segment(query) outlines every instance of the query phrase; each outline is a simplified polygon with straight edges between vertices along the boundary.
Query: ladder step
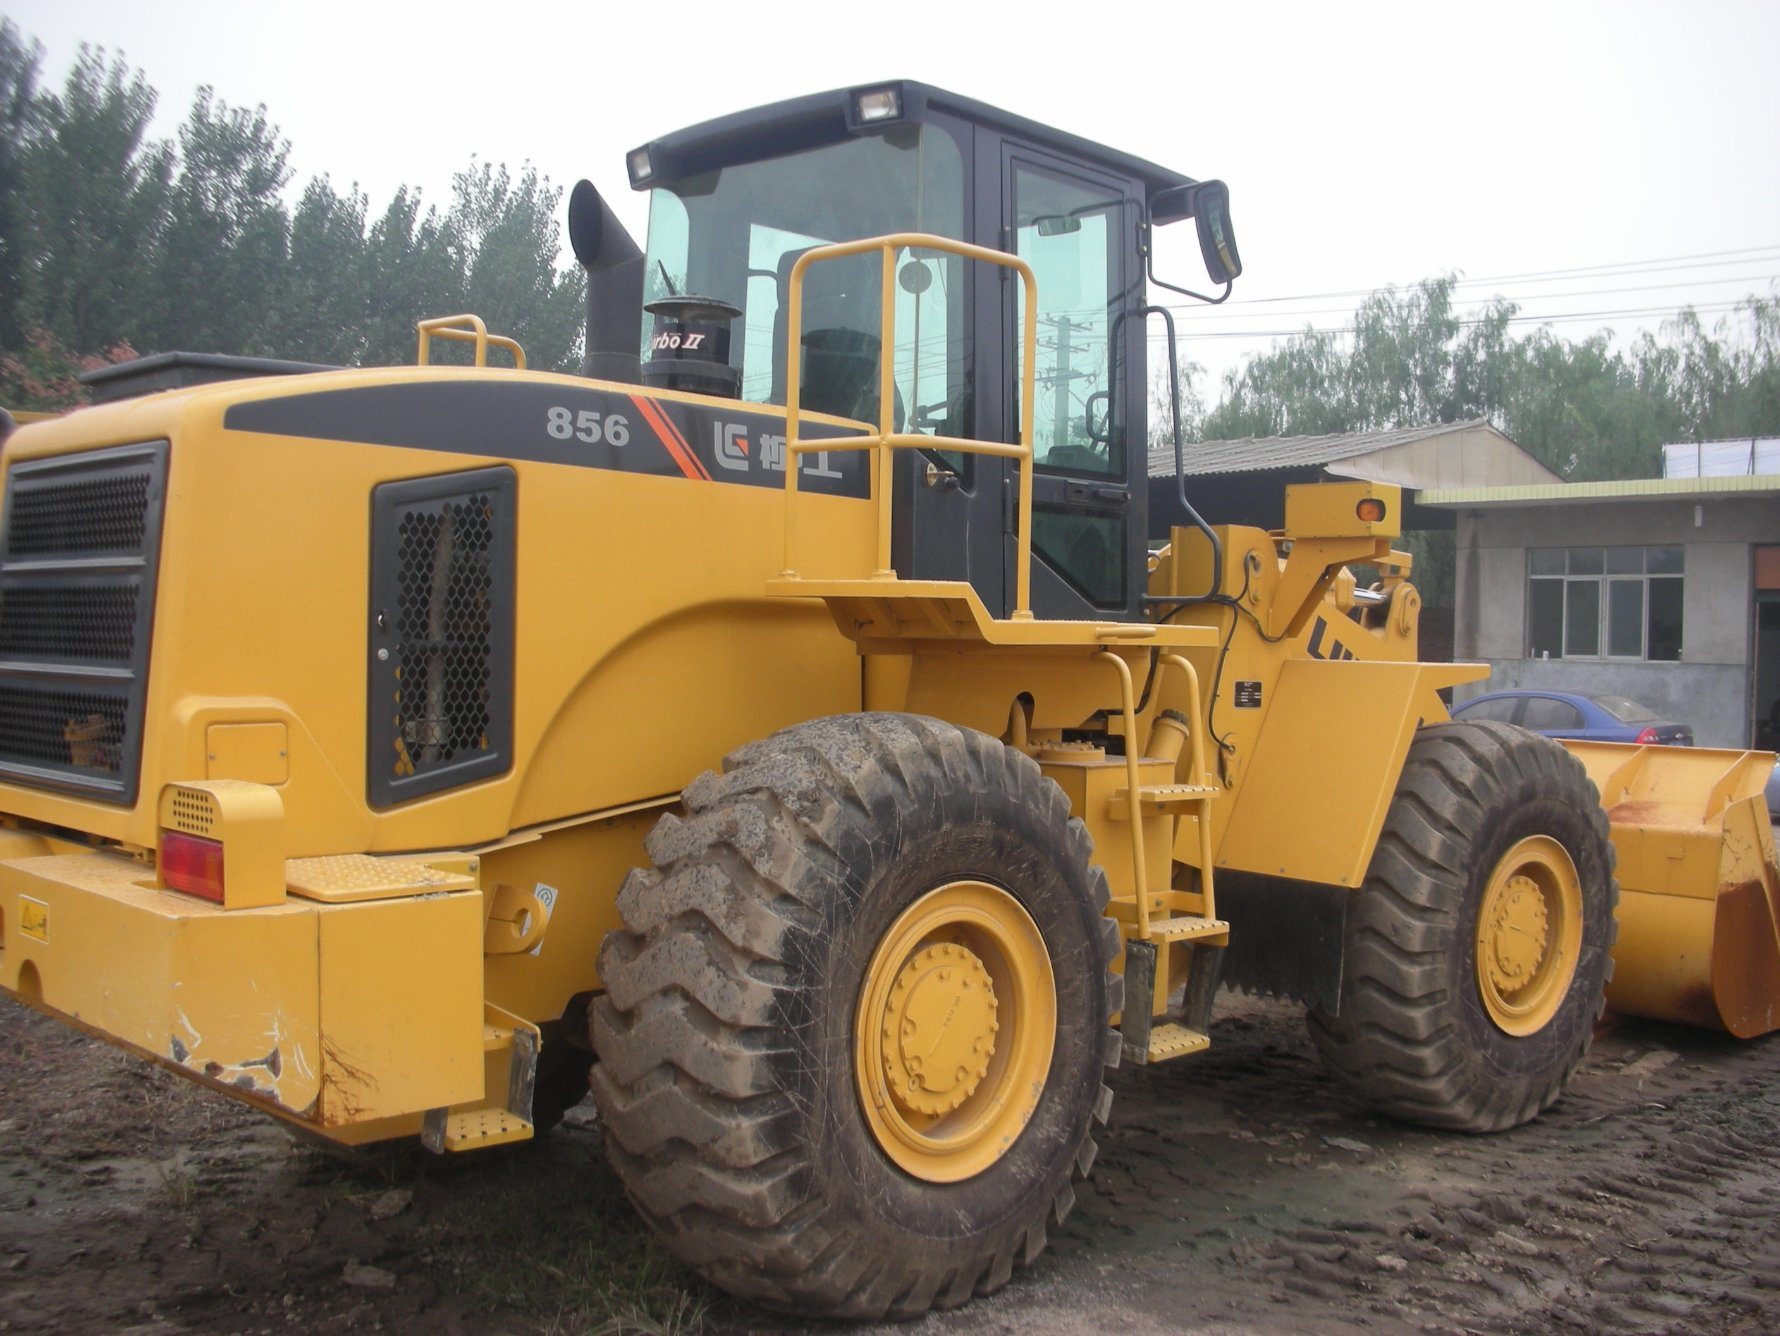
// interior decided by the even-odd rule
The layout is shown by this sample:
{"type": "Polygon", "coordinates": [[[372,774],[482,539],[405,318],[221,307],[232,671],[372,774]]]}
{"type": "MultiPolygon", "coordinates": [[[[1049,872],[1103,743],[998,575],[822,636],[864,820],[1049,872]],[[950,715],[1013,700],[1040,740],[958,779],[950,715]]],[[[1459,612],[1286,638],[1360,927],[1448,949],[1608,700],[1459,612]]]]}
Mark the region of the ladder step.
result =
{"type": "Polygon", "coordinates": [[[1172,942],[1227,938],[1230,925],[1225,921],[1190,915],[1150,920],[1151,937],[1155,940],[1172,942]]]}
{"type": "MultiPolygon", "coordinates": [[[[1164,812],[1199,805],[1217,798],[1223,792],[1216,786],[1167,784],[1141,786],[1138,790],[1140,807],[1153,812],[1164,812]]],[[[1114,820],[1129,820],[1129,790],[1129,788],[1114,790],[1108,805],[1108,817],[1114,820]]]]}
{"type": "Polygon", "coordinates": [[[443,1141],[444,1149],[450,1151],[475,1149],[531,1139],[534,1129],[530,1122],[506,1110],[492,1109],[480,1109],[450,1114],[446,1117],[443,1141]]]}
{"type": "Polygon", "coordinates": [[[1150,1032],[1147,1053],[1147,1062],[1154,1063],[1165,1061],[1205,1050],[1210,1046],[1209,1036],[1189,1029],[1177,1023],[1166,1022],[1153,1026],[1150,1032]]]}

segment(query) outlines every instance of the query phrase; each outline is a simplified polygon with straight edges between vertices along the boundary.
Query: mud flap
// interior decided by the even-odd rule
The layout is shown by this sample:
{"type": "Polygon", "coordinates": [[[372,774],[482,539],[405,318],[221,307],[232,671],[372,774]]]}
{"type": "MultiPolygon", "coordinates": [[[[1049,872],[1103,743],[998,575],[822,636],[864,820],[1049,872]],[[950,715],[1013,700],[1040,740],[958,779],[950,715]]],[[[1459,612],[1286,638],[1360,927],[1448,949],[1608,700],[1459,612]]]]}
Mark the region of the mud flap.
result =
{"type": "Polygon", "coordinates": [[[1221,870],[1217,880],[1217,913],[1230,924],[1230,940],[1223,953],[1223,985],[1228,988],[1296,1000],[1332,1016],[1338,1015],[1343,975],[1346,912],[1351,893],[1348,888],[1221,870]]]}
{"type": "Polygon", "coordinates": [[[1146,1063],[1153,1021],[1152,1007],[1134,1003],[1148,1000],[1154,992],[1157,963],[1157,947],[1154,942],[1132,939],[1125,943],[1124,985],[1127,1004],[1122,1013],[1120,1026],[1124,1059],[1140,1064],[1146,1063]]]}

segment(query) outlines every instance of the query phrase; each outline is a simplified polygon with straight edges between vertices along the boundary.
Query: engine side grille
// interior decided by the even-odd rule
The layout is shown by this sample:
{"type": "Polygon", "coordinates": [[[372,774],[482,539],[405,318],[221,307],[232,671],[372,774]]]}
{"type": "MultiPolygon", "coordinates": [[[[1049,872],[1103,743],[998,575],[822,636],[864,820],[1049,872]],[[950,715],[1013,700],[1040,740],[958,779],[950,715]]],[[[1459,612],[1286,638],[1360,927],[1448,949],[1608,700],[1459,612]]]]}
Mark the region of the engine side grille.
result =
{"type": "Polygon", "coordinates": [[[373,804],[383,806],[505,772],[511,758],[516,473],[509,467],[381,485],[373,492],[372,583],[368,790],[373,804]]]}
{"type": "Polygon", "coordinates": [[[20,463],[10,470],[0,528],[0,777],[34,785],[66,789],[125,804],[134,802],[138,788],[149,647],[168,458],[166,441],[20,463]]]}

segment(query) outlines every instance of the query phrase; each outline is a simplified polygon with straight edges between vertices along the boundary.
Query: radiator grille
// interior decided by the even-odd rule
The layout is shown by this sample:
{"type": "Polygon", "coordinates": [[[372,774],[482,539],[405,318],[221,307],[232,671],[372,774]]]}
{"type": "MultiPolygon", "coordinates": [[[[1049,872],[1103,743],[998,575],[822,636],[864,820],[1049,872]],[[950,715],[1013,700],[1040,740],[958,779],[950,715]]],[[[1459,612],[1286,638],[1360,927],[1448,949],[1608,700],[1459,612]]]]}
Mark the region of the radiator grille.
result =
{"type": "Polygon", "coordinates": [[[138,552],[142,547],[147,519],[149,492],[154,480],[145,472],[131,471],[96,477],[68,478],[46,486],[23,488],[14,500],[7,543],[8,556],[59,555],[85,555],[138,552]]]}
{"type": "Polygon", "coordinates": [[[168,452],[165,441],[20,463],[9,471],[0,530],[0,777],[30,784],[75,790],[118,802],[134,802],[139,776],[148,656],[168,452]]]}
{"type": "Polygon", "coordinates": [[[510,759],[515,474],[503,467],[378,487],[373,502],[373,584],[369,786],[373,802],[383,805],[505,771],[510,759]]]}
{"type": "Polygon", "coordinates": [[[120,773],[126,728],[126,702],[112,695],[8,684],[0,686],[0,742],[7,759],[45,767],[71,766],[111,777],[120,773]]]}
{"type": "Polygon", "coordinates": [[[0,604],[0,644],[8,656],[69,660],[86,663],[129,664],[135,641],[139,590],[132,581],[88,586],[18,585],[6,590],[0,604]]]}

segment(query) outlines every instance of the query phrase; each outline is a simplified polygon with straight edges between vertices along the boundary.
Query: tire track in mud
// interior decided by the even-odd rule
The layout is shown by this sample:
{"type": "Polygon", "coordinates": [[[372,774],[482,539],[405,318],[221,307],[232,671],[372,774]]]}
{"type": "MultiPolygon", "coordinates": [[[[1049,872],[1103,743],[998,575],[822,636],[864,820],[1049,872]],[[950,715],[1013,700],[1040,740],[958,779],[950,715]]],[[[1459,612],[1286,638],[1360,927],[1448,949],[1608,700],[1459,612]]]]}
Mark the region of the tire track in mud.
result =
{"type": "MultiPolygon", "coordinates": [[[[1780,1178],[1780,1036],[1755,1042],[1631,1021],[1603,1033],[1563,1099],[1539,1121],[1482,1138],[1418,1130],[1368,1114],[1324,1075],[1296,1007],[1225,997],[1208,1053],[1171,1065],[1115,1071],[1116,1102],[1094,1175],[1049,1251],[1001,1294],[946,1315],[877,1330],[1139,1336],[1149,1332],[1764,1332],[1780,1330],[1780,1231],[1771,1197],[1780,1178]]],[[[505,1158],[418,1164],[411,1208],[381,1223],[368,1210],[390,1184],[379,1170],[354,1173],[287,1144],[263,1119],[14,1008],[0,1008],[0,1325],[17,1330],[105,1330],[166,1319],[160,1330],[396,1330],[487,1329],[489,1312],[454,1287],[453,1272],[520,1247],[560,1266],[595,1235],[556,1244],[565,1200],[584,1202],[576,1229],[604,1228],[598,1247],[634,1246],[639,1233],[587,1127],[505,1158]],[[350,1261],[398,1274],[393,1290],[355,1290],[340,1277],[350,1261]]],[[[705,1324],[720,1331],[783,1332],[784,1320],[744,1304],[715,1300],[705,1324]]],[[[500,1331],[577,1330],[575,1323],[510,1312],[498,1304],[500,1331]]],[[[510,1275],[538,1294],[557,1283],[521,1259],[510,1275]]]]}
{"type": "Polygon", "coordinates": [[[1094,1284],[1114,1324],[1129,1330],[1638,1331],[1773,1330],[1780,1326],[1780,1232],[1772,1199],[1780,1160],[1780,1040],[1740,1043],[1725,1036],[1630,1021],[1605,1029],[1563,1099],[1540,1120],[1490,1137],[1429,1132],[1376,1117],[1346,1099],[1316,1064],[1298,1009],[1241,998],[1214,1025],[1212,1050],[1177,1067],[1120,1072],[1112,1127],[1092,1189],[1032,1286],[980,1306],[984,1328],[1042,1329],[1044,1311],[1060,1318],[1074,1279],[1094,1284]]]}

